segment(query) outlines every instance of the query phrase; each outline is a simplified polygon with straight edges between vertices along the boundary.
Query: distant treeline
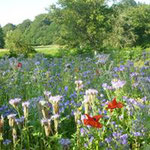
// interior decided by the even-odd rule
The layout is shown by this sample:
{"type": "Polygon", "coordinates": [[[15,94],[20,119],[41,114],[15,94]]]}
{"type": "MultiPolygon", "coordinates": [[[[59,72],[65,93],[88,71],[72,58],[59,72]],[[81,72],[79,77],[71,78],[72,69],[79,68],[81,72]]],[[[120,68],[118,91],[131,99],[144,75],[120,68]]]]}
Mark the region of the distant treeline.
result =
{"type": "Polygon", "coordinates": [[[47,45],[52,44],[53,40],[53,33],[51,33],[55,30],[55,26],[52,22],[49,14],[41,14],[37,16],[36,16],[33,22],[32,21],[28,19],[23,21],[22,23],[18,25],[14,25],[10,23],[5,25],[2,29],[3,30],[4,38],[5,36],[6,38],[10,31],[13,31],[15,35],[16,34],[19,32],[21,33],[22,37],[23,38],[28,41],[31,45],[35,46],[36,45],[47,45]]]}
{"type": "Polygon", "coordinates": [[[9,35],[18,36],[23,39],[28,43],[33,46],[40,45],[48,45],[54,43],[65,45],[71,48],[86,49],[97,49],[107,47],[119,48],[140,46],[143,47],[150,47],[150,5],[146,4],[137,3],[133,0],[122,0],[119,2],[114,3],[110,6],[107,0],[58,0],[57,5],[50,6],[47,14],[41,14],[35,17],[34,21],[29,20],[24,20],[20,25],[14,25],[9,23],[2,28],[0,26],[0,47],[4,47],[5,41],[9,35]]]}

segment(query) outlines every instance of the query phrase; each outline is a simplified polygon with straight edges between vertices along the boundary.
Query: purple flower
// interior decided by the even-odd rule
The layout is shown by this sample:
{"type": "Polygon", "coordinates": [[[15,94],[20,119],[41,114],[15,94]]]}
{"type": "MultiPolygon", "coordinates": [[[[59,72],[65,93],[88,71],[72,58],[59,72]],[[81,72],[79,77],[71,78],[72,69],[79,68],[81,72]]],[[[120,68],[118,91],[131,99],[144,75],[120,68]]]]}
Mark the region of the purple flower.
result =
{"type": "Polygon", "coordinates": [[[141,99],[144,101],[146,101],[147,97],[146,96],[141,99]]]}
{"type": "Polygon", "coordinates": [[[125,139],[123,139],[121,142],[121,144],[125,145],[129,142],[125,139]]]}
{"type": "Polygon", "coordinates": [[[23,123],[25,119],[23,116],[17,119],[15,119],[15,122],[18,124],[16,125],[23,123]]]}
{"type": "Polygon", "coordinates": [[[106,138],[105,137],[105,141],[108,143],[110,143],[112,140],[112,138],[110,137],[106,138]]]}
{"type": "Polygon", "coordinates": [[[124,140],[128,138],[128,135],[127,134],[123,134],[123,136],[122,134],[120,138],[124,140]]]}
{"type": "Polygon", "coordinates": [[[121,136],[121,133],[117,132],[113,132],[113,137],[117,138],[121,136]]]}
{"type": "Polygon", "coordinates": [[[4,145],[9,145],[11,142],[11,140],[7,139],[4,141],[3,142],[4,145]]]}
{"type": "Polygon", "coordinates": [[[142,134],[139,132],[134,132],[133,135],[137,137],[137,136],[141,136],[142,134]]]}
{"type": "Polygon", "coordinates": [[[103,83],[102,86],[104,89],[107,89],[108,84],[107,83],[103,83]]]}
{"type": "Polygon", "coordinates": [[[86,143],[84,143],[84,147],[87,148],[88,148],[88,144],[86,143]]]}
{"type": "Polygon", "coordinates": [[[111,81],[112,85],[113,88],[118,89],[123,87],[126,83],[126,81],[122,81],[118,79],[115,79],[111,81]]]}
{"type": "Polygon", "coordinates": [[[132,72],[130,75],[130,77],[133,77],[138,76],[138,73],[136,72],[132,72]]]}
{"type": "Polygon", "coordinates": [[[120,65],[119,70],[119,71],[123,71],[125,68],[125,66],[124,65],[120,65]]]}
{"type": "Polygon", "coordinates": [[[68,139],[66,139],[62,138],[59,142],[61,145],[66,146],[70,144],[72,142],[68,139]]]}
{"type": "Polygon", "coordinates": [[[68,90],[68,86],[64,86],[66,87],[64,89],[66,93],[68,90]]]}
{"type": "Polygon", "coordinates": [[[92,137],[91,135],[89,142],[90,142],[91,144],[94,139],[93,135],[92,137]]]}
{"type": "Polygon", "coordinates": [[[113,71],[114,70],[116,72],[120,71],[119,70],[119,68],[118,67],[114,67],[113,71]]]}
{"type": "Polygon", "coordinates": [[[133,83],[132,86],[134,87],[136,87],[140,84],[138,83],[133,83]]]}
{"type": "Polygon", "coordinates": [[[84,128],[80,128],[81,137],[82,135],[83,137],[86,133],[86,130],[84,128]]]}

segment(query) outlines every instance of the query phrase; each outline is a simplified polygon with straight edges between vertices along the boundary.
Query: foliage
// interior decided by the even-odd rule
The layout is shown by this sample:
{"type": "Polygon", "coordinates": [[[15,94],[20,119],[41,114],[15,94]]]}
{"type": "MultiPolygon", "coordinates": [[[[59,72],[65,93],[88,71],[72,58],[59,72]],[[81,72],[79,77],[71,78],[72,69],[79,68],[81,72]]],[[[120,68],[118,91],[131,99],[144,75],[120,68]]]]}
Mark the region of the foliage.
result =
{"type": "Polygon", "coordinates": [[[27,41],[28,40],[32,45],[36,46],[34,45],[47,45],[52,44],[53,40],[53,35],[54,37],[53,32],[55,31],[55,27],[56,28],[54,23],[52,23],[48,14],[41,14],[37,16],[36,15],[35,19],[30,25],[26,31],[25,29],[24,35],[27,41]]]}
{"type": "Polygon", "coordinates": [[[10,23],[6,24],[3,28],[3,30],[5,37],[7,34],[7,32],[12,31],[14,31],[16,28],[16,26],[10,23]]]}
{"type": "Polygon", "coordinates": [[[30,53],[33,52],[34,52],[34,50],[32,46],[29,45],[31,44],[28,44],[26,40],[22,37],[22,32],[19,30],[15,30],[14,32],[10,31],[11,32],[7,33],[6,39],[5,43],[6,41],[6,46],[9,50],[11,56],[13,56],[17,55],[22,54],[26,56],[30,53]]]}
{"type": "Polygon", "coordinates": [[[150,5],[141,5],[143,4],[137,5],[130,5],[130,7],[124,7],[127,5],[121,3],[120,5],[113,5],[114,13],[115,11],[113,18],[111,18],[112,22],[112,33],[111,31],[108,35],[108,38],[105,40],[104,45],[107,46],[117,48],[140,46],[144,47],[148,47],[149,41],[148,43],[150,37],[149,32],[150,29],[149,28],[150,19],[149,15],[150,5]]]}
{"type": "Polygon", "coordinates": [[[32,23],[32,21],[28,19],[25,20],[20,24],[16,26],[17,31],[19,29],[23,34],[27,29],[28,31],[28,29],[32,23]]]}
{"type": "Polygon", "coordinates": [[[4,36],[1,26],[0,27],[0,48],[3,48],[4,46],[4,36]]]}
{"type": "Polygon", "coordinates": [[[59,26],[58,35],[57,40],[61,42],[69,47],[75,47],[79,49],[85,48],[86,49],[89,47],[93,49],[97,49],[98,48],[103,44],[103,40],[106,38],[106,34],[109,30],[110,28],[109,17],[111,17],[111,13],[112,13],[111,9],[108,9],[107,5],[104,3],[107,1],[101,0],[100,1],[94,0],[84,0],[86,1],[78,0],[79,1],[73,0],[69,0],[71,1],[65,0],[61,0],[59,1],[58,2],[58,6],[52,6],[50,9],[50,14],[52,18],[52,22],[53,21],[60,25],[59,26]]]}

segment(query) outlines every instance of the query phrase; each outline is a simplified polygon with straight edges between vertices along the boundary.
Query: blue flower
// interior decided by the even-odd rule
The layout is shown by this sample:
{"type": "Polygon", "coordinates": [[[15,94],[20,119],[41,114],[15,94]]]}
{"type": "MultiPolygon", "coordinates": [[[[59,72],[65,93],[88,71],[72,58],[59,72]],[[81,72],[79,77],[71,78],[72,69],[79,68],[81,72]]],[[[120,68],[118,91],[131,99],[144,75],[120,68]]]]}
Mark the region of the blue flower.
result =
{"type": "Polygon", "coordinates": [[[71,143],[69,139],[66,139],[62,138],[59,142],[61,145],[66,146],[70,144],[71,143]]]}
{"type": "Polygon", "coordinates": [[[4,145],[9,145],[11,142],[11,140],[7,139],[4,141],[3,142],[4,145]]]}

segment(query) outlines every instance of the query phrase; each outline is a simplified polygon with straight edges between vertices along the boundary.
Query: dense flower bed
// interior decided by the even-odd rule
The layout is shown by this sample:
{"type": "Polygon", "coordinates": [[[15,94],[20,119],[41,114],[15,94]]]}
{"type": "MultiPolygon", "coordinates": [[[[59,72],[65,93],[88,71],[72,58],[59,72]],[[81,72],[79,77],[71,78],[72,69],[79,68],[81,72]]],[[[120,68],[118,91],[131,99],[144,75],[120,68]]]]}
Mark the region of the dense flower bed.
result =
{"type": "Polygon", "coordinates": [[[62,149],[91,149],[95,150],[102,149],[106,150],[107,149],[142,149],[150,147],[150,101],[149,103],[150,95],[150,60],[142,56],[140,60],[141,63],[134,61],[121,62],[117,64],[111,58],[109,55],[98,55],[93,58],[85,57],[75,57],[47,59],[40,55],[38,55],[33,58],[24,58],[20,56],[19,58],[4,58],[0,60],[0,113],[1,117],[0,122],[0,149],[35,149],[39,150],[62,149]]]}

